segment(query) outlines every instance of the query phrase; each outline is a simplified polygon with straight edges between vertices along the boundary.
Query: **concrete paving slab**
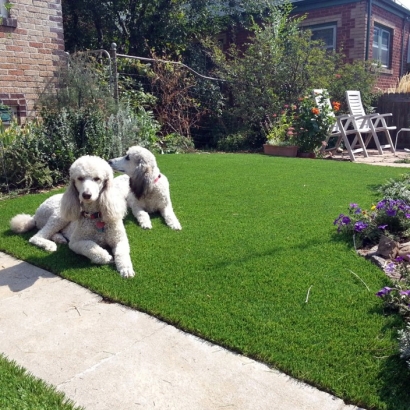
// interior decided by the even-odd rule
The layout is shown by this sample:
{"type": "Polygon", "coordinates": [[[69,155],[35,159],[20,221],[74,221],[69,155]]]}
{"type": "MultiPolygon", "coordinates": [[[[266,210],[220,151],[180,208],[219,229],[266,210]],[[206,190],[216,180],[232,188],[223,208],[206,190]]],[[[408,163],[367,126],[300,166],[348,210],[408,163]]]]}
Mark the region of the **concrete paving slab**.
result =
{"type": "Polygon", "coordinates": [[[265,365],[212,344],[177,329],[150,316],[115,303],[109,304],[103,302],[101,297],[80,286],[0,252],[0,351],[38,377],[55,386],[76,403],[90,410],[174,409],[181,410],[212,410],[221,408],[244,410],[354,410],[358,407],[346,405],[342,400],[289,377],[265,365]]]}

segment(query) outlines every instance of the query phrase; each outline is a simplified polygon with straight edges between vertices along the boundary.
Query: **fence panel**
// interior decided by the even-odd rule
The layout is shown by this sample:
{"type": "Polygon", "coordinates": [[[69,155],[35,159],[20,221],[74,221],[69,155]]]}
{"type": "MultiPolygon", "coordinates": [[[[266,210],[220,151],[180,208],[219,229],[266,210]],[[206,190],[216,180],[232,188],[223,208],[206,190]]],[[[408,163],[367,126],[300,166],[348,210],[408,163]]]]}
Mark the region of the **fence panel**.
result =
{"type": "MultiPolygon", "coordinates": [[[[387,120],[388,125],[393,125],[397,127],[397,130],[391,132],[392,139],[395,141],[397,132],[402,128],[410,128],[410,93],[388,93],[379,97],[376,109],[376,112],[383,114],[384,113],[392,113],[392,117],[388,117],[387,120]]],[[[405,147],[410,149],[410,132],[401,132],[399,140],[397,144],[397,148],[401,149],[405,147]]]]}

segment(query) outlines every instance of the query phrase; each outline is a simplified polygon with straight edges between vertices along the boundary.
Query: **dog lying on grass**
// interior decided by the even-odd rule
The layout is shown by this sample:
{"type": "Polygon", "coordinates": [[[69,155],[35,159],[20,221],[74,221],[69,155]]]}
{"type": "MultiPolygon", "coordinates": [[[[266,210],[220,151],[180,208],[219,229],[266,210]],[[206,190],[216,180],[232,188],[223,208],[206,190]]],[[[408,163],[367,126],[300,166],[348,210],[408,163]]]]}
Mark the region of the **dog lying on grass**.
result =
{"type": "Polygon", "coordinates": [[[70,183],[65,193],[52,196],[42,203],[36,211],[34,216],[23,214],[17,215],[10,220],[11,231],[18,233],[23,233],[35,228],[40,229],[34,236],[30,238],[29,242],[48,251],[56,251],[57,247],[56,243],[68,243],[71,250],[87,257],[95,264],[107,264],[115,261],[118,272],[124,277],[131,277],[135,275],[130,257],[130,248],[123,221],[127,208],[124,196],[114,184],[113,171],[106,161],[101,158],[93,156],[83,156],[76,160],[70,167],[70,183]],[[114,258],[104,247],[106,246],[111,247],[114,258]]]}
{"type": "Polygon", "coordinates": [[[149,150],[139,146],[134,146],[129,148],[125,156],[112,159],[108,161],[113,169],[125,173],[129,178],[122,176],[115,178],[120,184],[124,185],[128,184],[130,192],[127,197],[127,202],[139,224],[144,229],[151,229],[152,225],[149,213],[159,212],[162,216],[169,227],[175,230],[182,230],[181,225],[174,212],[170,196],[169,183],[167,178],[164,174],[160,173],[155,157],[149,150]]]}

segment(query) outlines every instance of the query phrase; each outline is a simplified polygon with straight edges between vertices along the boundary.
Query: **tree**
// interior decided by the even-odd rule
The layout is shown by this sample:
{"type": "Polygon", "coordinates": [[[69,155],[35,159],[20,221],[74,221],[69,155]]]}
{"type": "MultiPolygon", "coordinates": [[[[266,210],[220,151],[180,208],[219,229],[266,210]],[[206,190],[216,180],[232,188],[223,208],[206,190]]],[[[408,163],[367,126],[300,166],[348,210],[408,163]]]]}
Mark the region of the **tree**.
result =
{"type": "MultiPolygon", "coordinates": [[[[103,48],[108,49],[112,42],[117,43],[119,52],[132,55],[147,56],[153,48],[156,53],[169,55],[175,52],[182,52],[191,44],[198,41],[203,35],[211,35],[219,32],[231,25],[240,24],[244,25],[248,24],[250,15],[262,15],[265,11],[265,7],[261,7],[261,0],[249,0],[245,2],[237,0],[92,0],[62,0],[63,20],[65,35],[66,49],[70,52],[78,50],[103,48]]],[[[275,0],[266,0],[266,4],[275,3],[275,0]]]]}

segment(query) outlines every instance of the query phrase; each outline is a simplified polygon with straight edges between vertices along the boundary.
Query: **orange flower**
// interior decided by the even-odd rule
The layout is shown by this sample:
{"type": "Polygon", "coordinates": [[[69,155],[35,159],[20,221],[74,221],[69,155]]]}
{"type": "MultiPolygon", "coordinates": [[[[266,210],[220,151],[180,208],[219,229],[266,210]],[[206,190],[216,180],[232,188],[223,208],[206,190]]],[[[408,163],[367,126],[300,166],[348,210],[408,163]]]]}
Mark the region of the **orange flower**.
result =
{"type": "Polygon", "coordinates": [[[318,115],[320,112],[318,108],[314,107],[314,109],[313,107],[311,111],[314,115],[318,115]]]}
{"type": "Polygon", "coordinates": [[[340,105],[342,105],[338,102],[333,102],[332,104],[333,108],[335,111],[339,111],[340,109],[340,105]]]}

